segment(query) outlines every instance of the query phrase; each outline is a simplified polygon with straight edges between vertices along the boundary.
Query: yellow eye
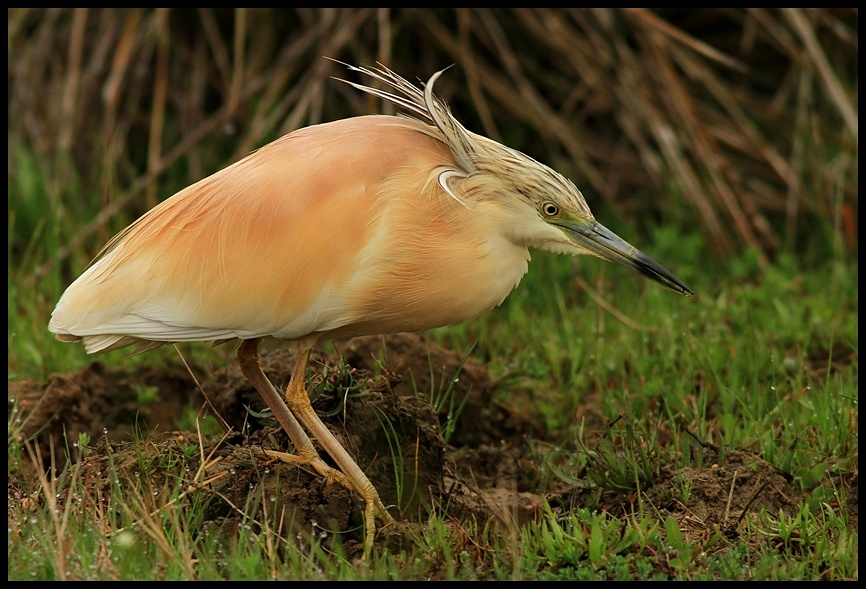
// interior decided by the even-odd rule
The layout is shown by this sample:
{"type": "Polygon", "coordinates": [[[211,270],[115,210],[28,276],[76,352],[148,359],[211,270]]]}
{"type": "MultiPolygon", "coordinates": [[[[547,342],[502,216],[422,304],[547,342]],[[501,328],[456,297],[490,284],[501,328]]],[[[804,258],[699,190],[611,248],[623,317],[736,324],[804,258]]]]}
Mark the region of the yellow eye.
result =
{"type": "Polygon", "coordinates": [[[548,201],[541,204],[541,211],[544,216],[549,217],[554,217],[558,216],[559,212],[559,207],[555,203],[548,201]]]}

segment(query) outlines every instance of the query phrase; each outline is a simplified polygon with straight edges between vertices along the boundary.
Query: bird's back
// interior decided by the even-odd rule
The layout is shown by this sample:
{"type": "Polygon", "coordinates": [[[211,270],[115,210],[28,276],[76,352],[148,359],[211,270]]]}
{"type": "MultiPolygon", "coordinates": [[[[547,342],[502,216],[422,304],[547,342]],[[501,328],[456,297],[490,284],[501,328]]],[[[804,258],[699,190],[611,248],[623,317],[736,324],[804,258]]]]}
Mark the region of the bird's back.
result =
{"type": "Polygon", "coordinates": [[[419,122],[391,116],[365,116],[309,127],[290,134],[169,198],[130,226],[87,271],[67,289],[54,311],[48,328],[64,341],[83,340],[89,353],[135,345],[144,349],[169,342],[261,337],[298,338],[314,333],[335,337],[425,329],[469,319],[499,303],[526,271],[526,249],[516,248],[486,269],[478,270],[471,261],[489,256],[493,244],[478,239],[467,222],[466,211],[436,184],[435,170],[455,164],[448,150],[419,122]]]}

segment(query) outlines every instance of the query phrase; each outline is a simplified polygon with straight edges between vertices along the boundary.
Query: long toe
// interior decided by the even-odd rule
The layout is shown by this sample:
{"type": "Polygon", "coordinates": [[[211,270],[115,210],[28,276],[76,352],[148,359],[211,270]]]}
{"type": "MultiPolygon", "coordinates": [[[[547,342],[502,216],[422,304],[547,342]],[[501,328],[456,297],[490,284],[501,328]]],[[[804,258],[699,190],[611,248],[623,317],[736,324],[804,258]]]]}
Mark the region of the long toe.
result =
{"type": "Polygon", "coordinates": [[[347,489],[351,492],[357,492],[356,488],[349,479],[342,472],[329,466],[317,455],[298,455],[277,451],[264,449],[260,451],[266,457],[279,460],[285,463],[301,466],[310,466],[321,476],[325,479],[326,484],[338,483],[347,489]]]}

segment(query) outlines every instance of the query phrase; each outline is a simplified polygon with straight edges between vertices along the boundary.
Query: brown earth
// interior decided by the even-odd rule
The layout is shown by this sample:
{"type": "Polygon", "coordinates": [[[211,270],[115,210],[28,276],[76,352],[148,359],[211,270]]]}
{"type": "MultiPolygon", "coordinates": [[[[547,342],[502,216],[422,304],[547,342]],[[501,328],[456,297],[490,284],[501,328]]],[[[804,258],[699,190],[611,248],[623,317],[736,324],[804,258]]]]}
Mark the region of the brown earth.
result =
{"type": "MultiPolygon", "coordinates": [[[[633,491],[601,491],[588,484],[558,481],[539,488],[543,458],[530,441],[545,442],[542,429],[517,411],[490,402],[495,385],[483,365],[444,349],[422,336],[405,335],[359,338],[338,344],[338,355],[313,354],[310,387],[314,408],[372,481],[399,523],[381,530],[376,543],[398,550],[423,526],[431,509],[454,523],[473,519],[482,524],[495,517],[510,531],[535,517],[545,501],[558,511],[582,505],[591,492],[612,515],[632,513],[633,491]],[[428,399],[451,386],[457,403],[466,399],[447,444],[440,424],[447,422],[447,408],[438,413],[428,399]]],[[[122,477],[140,480],[142,465],[147,464],[149,485],[177,475],[211,497],[206,516],[227,531],[242,525],[241,512],[251,497],[266,497],[286,508],[282,521],[299,531],[340,530],[347,555],[357,556],[361,551],[363,512],[361,500],[339,485],[326,485],[312,470],[258,458],[255,448],[287,449],[288,439],[272,420],[255,417],[266,406],[234,364],[198,387],[186,369],[126,371],[94,362],[78,373],[52,375],[45,384],[28,381],[9,384],[10,411],[26,418],[19,435],[36,441],[45,467],[61,465],[67,452],[89,482],[103,490],[109,489],[109,457],[122,477]],[[229,434],[199,438],[195,432],[172,431],[177,416],[189,405],[207,406],[231,428],[229,434]],[[137,389],[156,386],[159,401],[138,406],[137,389]],[[91,450],[81,457],[73,444],[81,431],[92,437],[91,450]],[[136,428],[146,438],[147,444],[130,443],[136,428]],[[191,457],[189,444],[199,445],[191,457]]],[[[794,510],[803,496],[790,478],[750,452],[727,449],[722,460],[713,446],[702,445],[705,467],[666,468],[643,490],[660,515],[676,517],[688,538],[698,541],[718,530],[735,539],[738,527],[763,508],[772,513],[794,510]],[[692,488],[686,495],[680,491],[684,480],[692,488]]],[[[287,346],[264,353],[263,368],[277,388],[288,383],[295,353],[287,346]]],[[[20,480],[10,480],[10,502],[36,496],[36,478],[23,474],[20,480]]],[[[579,409],[584,420],[604,426],[604,419],[586,404],[579,409]]],[[[848,517],[857,518],[857,488],[849,490],[848,517]]]]}

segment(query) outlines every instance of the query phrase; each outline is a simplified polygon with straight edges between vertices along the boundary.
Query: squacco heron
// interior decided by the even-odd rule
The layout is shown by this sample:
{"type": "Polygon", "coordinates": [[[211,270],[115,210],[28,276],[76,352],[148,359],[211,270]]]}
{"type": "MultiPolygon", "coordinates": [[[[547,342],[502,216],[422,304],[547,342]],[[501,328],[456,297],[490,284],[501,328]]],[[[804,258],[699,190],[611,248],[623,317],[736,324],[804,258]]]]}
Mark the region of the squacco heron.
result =
{"type": "Polygon", "coordinates": [[[365,554],[373,544],[376,518],[393,521],[373,484],[314,412],[305,389],[305,374],[311,350],[318,341],[364,335],[426,330],[469,320],[500,304],[527,271],[531,246],[559,253],[592,255],[630,268],[678,293],[694,293],[670,272],[596,221],[580,191],[568,179],[520,152],[465,129],[432,90],[440,71],[419,88],[387,68],[349,68],[384,83],[388,91],[349,82],[352,86],[397,105],[414,116],[362,116],[312,126],[289,133],[226,168],[178,192],[139,218],[105,246],[92,264],[64,292],[52,314],[48,328],[63,342],[82,341],[89,355],[134,345],[138,352],[176,342],[239,340],[238,357],[243,373],[261,395],[292,440],[294,454],[265,450],[267,456],[313,468],[329,482],[339,482],[365,501],[365,554]],[[259,345],[264,338],[298,341],[297,361],[283,397],[260,369],[259,345]],[[332,467],[321,458],[310,437],[315,438],[337,467],[332,467]]]}

